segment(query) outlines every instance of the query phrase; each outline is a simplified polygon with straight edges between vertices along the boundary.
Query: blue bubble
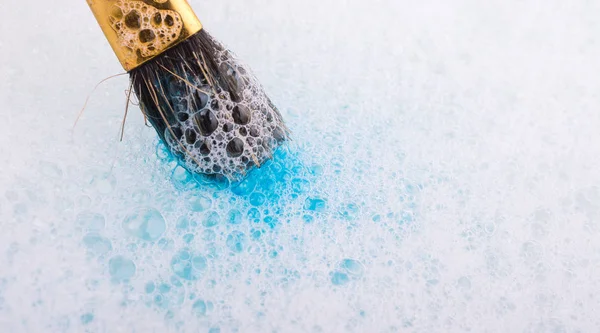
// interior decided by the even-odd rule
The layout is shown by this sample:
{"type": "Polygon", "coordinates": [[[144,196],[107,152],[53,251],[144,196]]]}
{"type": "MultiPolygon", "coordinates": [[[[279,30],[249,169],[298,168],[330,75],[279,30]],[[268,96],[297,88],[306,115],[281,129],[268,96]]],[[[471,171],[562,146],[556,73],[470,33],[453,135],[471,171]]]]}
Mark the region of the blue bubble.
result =
{"type": "Polygon", "coordinates": [[[326,200],[319,198],[307,198],[305,202],[304,209],[306,210],[318,212],[323,212],[325,209],[327,204],[326,200]]]}
{"type": "Polygon", "coordinates": [[[207,312],[207,306],[205,301],[201,300],[197,300],[192,306],[192,309],[194,313],[198,316],[205,316],[207,312]]]}
{"type": "Polygon", "coordinates": [[[304,179],[296,178],[292,180],[292,189],[295,193],[300,194],[306,193],[306,192],[310,190],[310,182],[304,179]]]}
{"type": "Polygon", "coordinates": [[[187,200],[188,208],[193,211],[196,212],[202,212],[208,209],[212,206],[212,200],[208,197],[203,195],[197,194],[198,195],[194,195],[187,200]]]}
{"type": "Polygon", "coordinates": [[[266,198],[264,194],[260,193],[253,193],[250,197],[250,201],[251,205],[256,206],[260,206],[264,204],[266,200],[266,198]]]}
{"type": "Polygon", "coordinates": [[[171,287],[167,284],[165,283],[159,284],[158,291],[163,294],[168,293],[171,289],[171,287]]]}
{"type": "Polygon", "coordinates": [[[187,234],[183,236],[183,239],[186,244],[190,244],[194,239],[194,235],[192,234],[187,234]]]}
{"type": "Polygon", "coordinates": [[[136,267],[133,261],[122,256],[115,256],[109,260],[109,272],[112,278],[117,281],[126,281],[130,279],[135,275],[136,271],[136,267]]]}
{"type": "Polygon", "coordinates": [[[238,231],[233,231],[228,237],[226,243],[227,247],[232,251],[236,253],[240,253],[244,251],[246,239],[246,235],[238,231]]]}
{"type": "Polygon", "coordinates": [[[127,216],[124,220],[122,224],[123,229],[129,234],[146,241],[156,241],[161,237],[166,230],[166,223],[164,218],[160,212],[153,208],[143,208],[127,216]]]}
{"type": "Polygon", "coordinates": [[[172,276],[170,280],[172,286],[179,288],[183,287],[183,282],[182,284],[181,280],[174,276],[172,276]]]}
{"type": "Polygon", "coordinates": [[[235,209],[233,209],[229,211],[228,216],[228,221],[229,223],[234,225],[238,225],[242,223],[242,214],[239,210],[235,209]]]}
{"type": "Polygon", "coordinates": [[[339,286],[347,284],[349,282],[349,278],[347,274],[339,272],[334,272],[332,275],[331,280],[332,284],[339,286]]]}
{"type": "Polygon", "coordinates": [[[347,220],[354,220],[358,217],[359,209],[358,205],[357,205],[353,203],[343,205],[338,212],[342,217],[343,218],[347,220]]]}
{"type": "Polygon", "coordinates": [[[190,260],[191,256],[191,253],[187,251],[181,251],[177,257],[181,260],[190,260]]]}
{"type": "Polygon", "coordinates": [[[94,320],[94,315],[91,313],[85,313],[87,314],[83,314],[80,318],[82,325],[86,325],[90,323],[94,320]]]}
{"type": "Polygon", "coordinates": [[[155,201],[159,206],[161,209],[161,211],[173,212],[175,209],[175,202],[172,198],[172,193],[168,191],[163,191],[155,195],[155,201]]]}
{"type": "Polygon", "coordinates": [[[156,148],[156,153],[159,159],[160,159],[164,161],[168,160],[172,158],[172,156],[166,145],[161,142],[163,141],[159,141],[159,143],[156,148]]]}
{"type": "Polygon", "coordinates": [[[256,186],[256,181],[253,177],[255,173],[253,173],[247,178],[243,181],[231,189],[233,193],[239,196],[244,196],[248,195],[253,192],[256,186]]]}
{"type": "Polygon", "coordinates": [[[155,288],[155,286],[154,282],[150,281],[151,282],[146,283],[145,288],[145,292],[149,294],[154,292],[155,288]]]}
{"type": "Polygon", "coordinates": [[[403,211],[401,214],[399,223],[403,224],[404,223],[409,223],[413,222],[413,215],[411,212],[403,211]]]}
{"type": "Polygon", "coordinates": [[[193,313],[200,317],[206,316],[208,312],[212,311],[214,307],[213,303],[211,302],[200,299],[193,303],[192,308],[193,313]]]}
{"type": "Polygon", "coordinates": [[[264,222],[270,227],[274,229],[279,222],[279,220],[278,219],[272,216],[268,216],[266,218],[265,216],[264,222]]]}
{"type": "Polygon", "coordinates": [[[171,267],[174,273],[179,277],[185,280],[197,280],[206,269],[207,267],[207,261],[205,257],[191,253],[189,250],[182,250],[173,257],[171,261],[171,267]]]}
{"type": "Polygon", "coordinates": [[[256,208],[251,208],[248,212],[248,218],[254,222],[260,221],[261,216],[261,212],[256,208]]]}
{"type": "Polygon", "coordinates": [[[268,197],[268,200],[272,203],[277,204],[279,203],[281,198],[280,195],[279,195],[274,192],[275,193],[271,193],[268,197]]]}
{"type": "Polygon", "coordinates": [[[154,300],[154,302],[157,306],[162,307],[166,304],[164,297],[162,295],[158,294],[159,295],[155,295],[154,300]]]}
{"type": "Polygon", "coordinates": [[[98,256],[104,255],[112,250],[112,246],[111,241],[99,235],[100,234],[90,233],[83,237],[83,242],[91,253],[98,256]]]}
{"type": "Polygon", "coordinates": [[[172,179],[179,182],[189,182],[191,179],[191,174],[184,168],[180,166],[178,166],[173,170],[172,175],[172,179]]]}
{"type": "Polygon", "coordinates": [[[342,269],[349,274],[355,277],[359,277],[363,275],[365,269],[361,262],[351,259],[345,259],[340,263],[340,268],[342,269]]]}
{"type": "Polygon", "coordinates": [[[219,191],[225,190],[230,187],[230,181],[226,177],[222,176],[211,176],[195,173],[193,177],[199,185],[203,188],[213,189],[219,191]]]}
{"type": "Polygon", "coordinates": [[[252,231],[251,229],[251,235],[252,239],[256,240],[260,239],[264,231],[260,230],[253,229],[252,231]]]}
{"type": "Polygon", "coordinates": [[[260,190],[266,193],[274,193],[276,185],[277,184],[275,180],[271,178],[263,178],[259,184],[260,190]]]}
{"type": "Polygon", "coordinates": [[[202,239],[208,242],[214,241],[216,239],[216,235],[215,231],[211,230],[205,230],[202,235],[202,239]]]}
{"type": "Polygon", "coordinates": [[[205,217],[203,221],[203,225],[208,228],[213,227],[219,224],[221,220],[221,219],[220,215],[216,212],[212,211],[214,212],[211,212],[205,217]]]}
{"type": "Polygon", "coordinates": [[[310,173],[313,175],[318,176],[322,175],[324,172],[323,167],[320,165],[313,165],[310,169],[310,173]]]}
{"type": "Polygon", "coordinates": [[[191,174],[184,168],[178,165],[172,172],[171,178],[175,187],[181,190],[188,189],[192,188],[196,186],[196,184],[191,174]]]}
{"type": "Polygon", "coordinates": [[[179,218],[176,225],[177,229],[183,230],[187,230],[190,226],[190,222],[188,217],[184,216],[183,216],[179,218]]]}
{"type": "Polygon", "coordinates": [[[284,170],[285,170],[283,166],[279,163],[273,162],[269,165],[269,167],[273,172],[276,175],[282,176],[285,175],[284,170]]]}

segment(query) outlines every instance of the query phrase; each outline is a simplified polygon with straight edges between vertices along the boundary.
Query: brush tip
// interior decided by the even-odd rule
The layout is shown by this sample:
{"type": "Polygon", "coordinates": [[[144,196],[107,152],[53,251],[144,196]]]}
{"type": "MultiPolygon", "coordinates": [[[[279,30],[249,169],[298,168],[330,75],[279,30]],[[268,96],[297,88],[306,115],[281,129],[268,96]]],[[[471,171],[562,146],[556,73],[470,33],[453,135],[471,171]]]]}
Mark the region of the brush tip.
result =
{"type": "Polygon", "coordinates": [[[251,70],[205,31],[201,31],[192,37],[130,73],[143,112],[170,149],[188,170],[195,173],[227,177],[231,180],[241,180],[251,169],[262,166],[289,137],[289,132],[279,111],[273,104],[251,70]]]}

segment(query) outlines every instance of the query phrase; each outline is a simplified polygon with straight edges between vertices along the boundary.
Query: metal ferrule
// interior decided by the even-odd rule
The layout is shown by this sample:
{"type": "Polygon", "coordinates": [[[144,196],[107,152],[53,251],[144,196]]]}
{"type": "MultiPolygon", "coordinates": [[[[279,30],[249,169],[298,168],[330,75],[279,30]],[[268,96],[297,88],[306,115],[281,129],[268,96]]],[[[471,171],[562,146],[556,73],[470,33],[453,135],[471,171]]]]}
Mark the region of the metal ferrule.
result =
{"type": "Polygon", "coordinates": [[[202,25],[186,0],[87,0],[87,1],[106,37],[125,70],[129,72],[181,42],[198,32],[202,29],[202,25]]]}

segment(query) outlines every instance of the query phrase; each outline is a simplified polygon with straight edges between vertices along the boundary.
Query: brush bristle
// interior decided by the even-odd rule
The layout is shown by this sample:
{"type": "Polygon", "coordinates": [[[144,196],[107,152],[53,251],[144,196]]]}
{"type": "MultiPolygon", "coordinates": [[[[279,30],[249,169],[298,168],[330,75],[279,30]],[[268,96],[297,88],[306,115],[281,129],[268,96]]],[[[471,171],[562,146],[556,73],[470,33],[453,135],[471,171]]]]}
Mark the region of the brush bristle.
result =
{"type": "Polygon", "coordinates": [[[189,171],[205,175],[224,176],[231,180],[239,180],[252,168],[259,167],[272,157],[275,150],[289,138],[289,132],[279,112],[268,97],[252,72],[231,53],[203,29],[193,36],[149,62],[130,72],[132,84],[140,102],[141,109],[162,140],[189,171]]]}

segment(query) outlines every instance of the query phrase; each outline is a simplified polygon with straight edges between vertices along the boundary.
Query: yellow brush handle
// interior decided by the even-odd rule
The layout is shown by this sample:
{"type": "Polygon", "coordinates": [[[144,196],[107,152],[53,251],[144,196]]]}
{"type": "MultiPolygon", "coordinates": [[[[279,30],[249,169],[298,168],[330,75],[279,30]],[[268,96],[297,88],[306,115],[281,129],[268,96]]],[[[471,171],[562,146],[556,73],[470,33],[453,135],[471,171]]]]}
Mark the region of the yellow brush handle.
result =
{"type": "Polygon", "coordinates": [[[87,0],[87,1],[106,37],[125,70],[130,71],[136,68],[198,32],[202,29],[202,25],[186,0],[87,0]]]}

